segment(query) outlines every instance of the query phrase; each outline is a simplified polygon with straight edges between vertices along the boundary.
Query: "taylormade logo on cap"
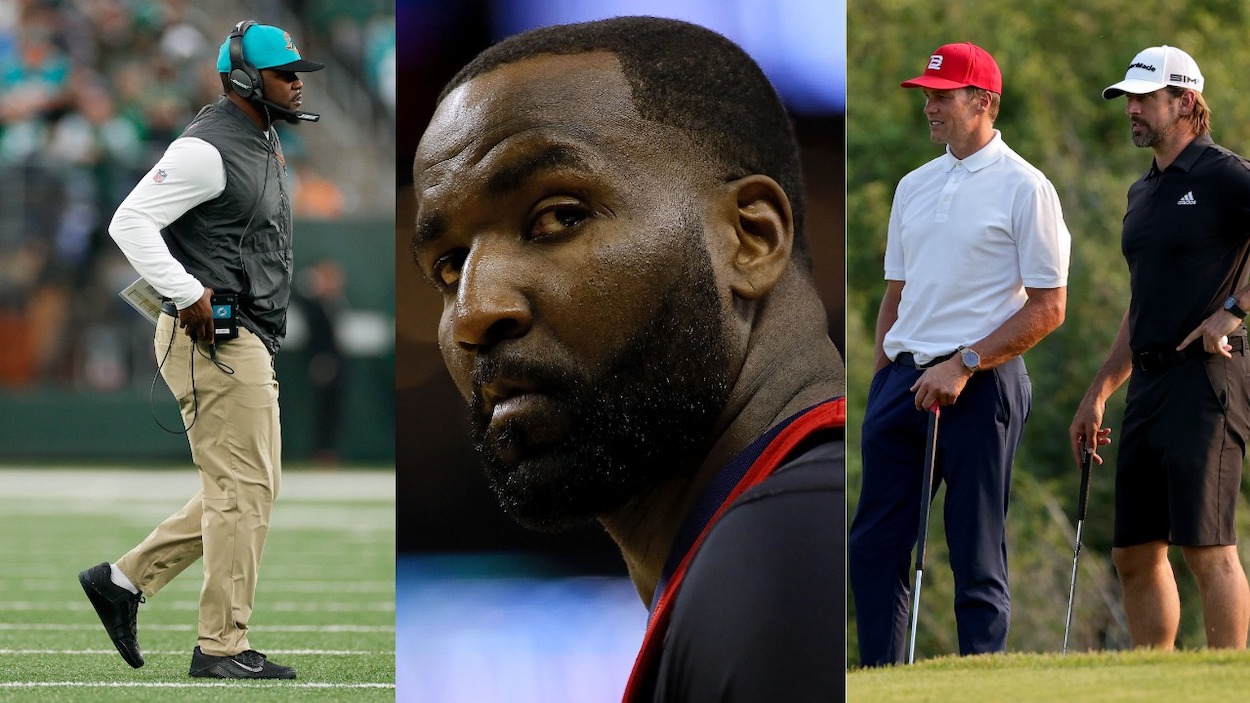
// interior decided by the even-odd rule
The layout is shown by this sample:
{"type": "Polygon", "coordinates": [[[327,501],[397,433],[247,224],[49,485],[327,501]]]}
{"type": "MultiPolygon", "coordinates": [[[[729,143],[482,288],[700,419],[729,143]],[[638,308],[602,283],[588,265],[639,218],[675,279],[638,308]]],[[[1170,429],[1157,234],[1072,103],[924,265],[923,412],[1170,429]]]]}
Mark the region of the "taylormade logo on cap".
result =
{"type": "Polygon", "coordinates": [[[1129,65],[1125,79],[1104,89],[1102,94],[1105,99],[1111,99],[1127,93],[1138,95],[1147,94],[1168,86],[1191,89],[1201,93],[1204,85],[1204,79],[1194,59],[1185,52],[1177,48],[1164,45],[1146,49],[1137,54],[1129,65]]]}

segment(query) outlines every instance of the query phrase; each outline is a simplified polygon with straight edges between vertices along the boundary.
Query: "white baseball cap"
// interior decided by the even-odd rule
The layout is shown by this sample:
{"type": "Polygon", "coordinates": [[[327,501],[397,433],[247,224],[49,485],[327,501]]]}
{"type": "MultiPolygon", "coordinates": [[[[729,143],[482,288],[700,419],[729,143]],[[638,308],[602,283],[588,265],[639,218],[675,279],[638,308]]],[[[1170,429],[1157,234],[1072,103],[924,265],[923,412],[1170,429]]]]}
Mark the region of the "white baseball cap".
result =
{"type": "Polygon", "coordinates": [[[1112,99],[1126,93],[1139,95],[1149,93],[1167,86],[1173,86],[1191,89],[1201,93],[1203,89],[1204,79],[1197,64],[1189,54],[1177,48],[1165,45],[1145,49],[1136,55],[1128,68],[1125,79],[1104,89],[1102,94],[1105,99],[1112,99]]]}

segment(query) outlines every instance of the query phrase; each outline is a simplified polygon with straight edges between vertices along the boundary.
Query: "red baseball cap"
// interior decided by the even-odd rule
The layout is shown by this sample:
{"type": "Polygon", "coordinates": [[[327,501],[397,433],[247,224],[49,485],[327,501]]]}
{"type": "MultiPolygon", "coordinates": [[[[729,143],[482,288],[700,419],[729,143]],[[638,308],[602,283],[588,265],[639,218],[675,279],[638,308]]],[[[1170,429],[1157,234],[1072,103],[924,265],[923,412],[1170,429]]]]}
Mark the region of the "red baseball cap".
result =
{"type": "Polygon", "coordinates": [[[942,90],[951,90],[971,86],[1002,94],[1002,79],[1000,69],[991,55],[983,49],[969,42],[942,45],[930,57],[927,67],[922,75],[901,83],[904,88],[928,88],[942,90]]]}

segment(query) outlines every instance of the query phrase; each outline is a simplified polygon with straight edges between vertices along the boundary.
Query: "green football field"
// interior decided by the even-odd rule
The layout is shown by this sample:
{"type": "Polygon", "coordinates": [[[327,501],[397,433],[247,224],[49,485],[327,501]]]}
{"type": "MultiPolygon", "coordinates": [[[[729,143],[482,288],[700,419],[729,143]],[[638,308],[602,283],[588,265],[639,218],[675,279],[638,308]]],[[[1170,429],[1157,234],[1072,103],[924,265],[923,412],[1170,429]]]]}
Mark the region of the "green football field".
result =
{"type": "Polygon", "coordinates": [[[79,571],[104,561],[114,561],[195,493],[199,482],[194,468],[134,470],[31,468],[0,471],[0,701],[219,701],[225,697],[254,701],[393,701],[395,697],[394,482],[391,470],[286,470],[273,514],[249,636],[252,647],[299,672],[297,681],[219,681],[189,678],[188,668],[196,637],[196,613],[201,571],[196,563],[140,608],[138,634],[147,664],[139,670],[128,667],[116,652],[76,579],[79,571]]]}

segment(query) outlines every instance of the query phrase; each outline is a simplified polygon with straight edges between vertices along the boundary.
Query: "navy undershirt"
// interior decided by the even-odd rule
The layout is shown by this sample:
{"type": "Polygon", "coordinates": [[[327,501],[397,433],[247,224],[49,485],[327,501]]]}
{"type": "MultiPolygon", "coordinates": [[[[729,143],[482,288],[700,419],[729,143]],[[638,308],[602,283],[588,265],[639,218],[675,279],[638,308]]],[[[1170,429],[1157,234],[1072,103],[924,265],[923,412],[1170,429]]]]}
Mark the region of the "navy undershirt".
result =
{"type": "Polygon", "coordinates": [[[663,569],[650,605],[650,611],[654,612],[671,577],[713,517],[750,468],[776,437],[791,423],[812,409],[807,408],[778,424],[761,435],[730,461],[711,481],[698,498],[679,529],[663,569]]]}

